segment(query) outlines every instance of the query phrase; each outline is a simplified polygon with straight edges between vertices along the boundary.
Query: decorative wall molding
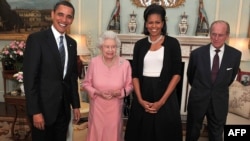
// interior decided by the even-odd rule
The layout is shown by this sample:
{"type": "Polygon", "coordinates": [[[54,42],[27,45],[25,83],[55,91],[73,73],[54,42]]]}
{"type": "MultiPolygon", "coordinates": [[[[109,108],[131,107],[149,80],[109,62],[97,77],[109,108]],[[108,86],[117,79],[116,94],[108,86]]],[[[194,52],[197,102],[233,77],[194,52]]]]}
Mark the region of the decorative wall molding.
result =
{"type": "Polygon", "coordinates": [[[240,36],[239,35],[240,29],[240,25],[242,12],[242,8],[243,4],[242,6],[242,0],[239,0],[239,6],[238,11],[237,22],[236,33],[236,37],[240,36]]]}
{"type": "Polygon", "coordinates": [[[157,3],[157,4],[161,5],[166,8],[173,8],[181,6],[185,6],[184,5],[185,0],[172,1],[166,0],[160,0],[162,1],[156,0],[131,0],[133,4],[137,6],[138,7],[146,7],[153,3],[157,3]]]}

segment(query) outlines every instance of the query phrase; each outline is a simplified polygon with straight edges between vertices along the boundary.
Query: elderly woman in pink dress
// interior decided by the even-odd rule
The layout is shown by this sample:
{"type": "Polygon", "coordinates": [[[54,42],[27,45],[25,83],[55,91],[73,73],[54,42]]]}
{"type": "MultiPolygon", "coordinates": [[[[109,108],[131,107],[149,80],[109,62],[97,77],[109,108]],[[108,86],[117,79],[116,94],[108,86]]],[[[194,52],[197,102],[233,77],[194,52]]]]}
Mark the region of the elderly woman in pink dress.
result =
{"type": "Polygon", "coordinates": [[[88,93],[90,100],[90,106],[88,126],[87,141],[123,141],[123,137],[122,128],[123,124],[122,119],[122,115],[123,99],[125,95],[125,90],[127,95],[132,91],[133,87],[132,83],[131,68],[129,61],[123,58],[118,56],[118,48],[120,47],[121,43],[119,39],[116,34],[112,31],[105,31],[100,37],[98,46],[101,50],[101,54],[91,59],[87,72],[83,81],[83,87],[88,93]]]}

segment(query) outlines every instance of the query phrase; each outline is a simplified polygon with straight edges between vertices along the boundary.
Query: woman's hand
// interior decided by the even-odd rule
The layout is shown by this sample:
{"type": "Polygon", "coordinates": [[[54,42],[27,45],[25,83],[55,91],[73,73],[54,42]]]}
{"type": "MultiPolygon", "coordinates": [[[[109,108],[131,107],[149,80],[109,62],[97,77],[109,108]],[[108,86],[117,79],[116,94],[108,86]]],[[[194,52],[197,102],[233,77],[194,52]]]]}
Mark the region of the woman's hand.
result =
{"type": "Polygon", "coordinates": [[[149,109],[149,113],[157,113],[160,108],[161,108],[163,104],[161,102],[157,101],[157,102],[152,103],[151,107],[147,108],[149,109]]]}
{"type": "Polygon", "coordinates": [[[111,91],[111,93],[112,97],[117,97],[121,96],[121,90],[115,90],[111,91]]]}
{"type": "Polygon", "coordinates": [[[101,98],[109,100],[113,98],[112,93],[109,91],[97,91],[95,94],[101,97],[101,98]]]}
{"type": "Polygon", "coordinates": [[[143,108],[144,106],[145,112],[146,112],[154,114],[158,112],[158,111],[162,106],[164,104],[160,104],[162,103],[158,101],[153,103],[143,100],[140,100],[139,102],[142,106],[143,108]]]}
{"type": "Polygon", "coordinates": [[[149,103],[151,104],[148,104],[145,110],[146,112],[154,114],[157,113],[158,109],[154,107],[153,108],[154,103],[149,103]]]}
{"type": "Polygon", "coordinates": [[[104,99],[110,100],[110,99],[121,96],[121,90],[110,90],[106,91],[99,91],[95,92],[95,94],[103,98],[104,99]]]}
{"type": "Polygon", "coordinates": [[[139,100],[139,102],[145,110],[145,112],[152,113],[156,113],[157,112],[156,109],[152,108],[153,103],[143,100],[139,100]]]}

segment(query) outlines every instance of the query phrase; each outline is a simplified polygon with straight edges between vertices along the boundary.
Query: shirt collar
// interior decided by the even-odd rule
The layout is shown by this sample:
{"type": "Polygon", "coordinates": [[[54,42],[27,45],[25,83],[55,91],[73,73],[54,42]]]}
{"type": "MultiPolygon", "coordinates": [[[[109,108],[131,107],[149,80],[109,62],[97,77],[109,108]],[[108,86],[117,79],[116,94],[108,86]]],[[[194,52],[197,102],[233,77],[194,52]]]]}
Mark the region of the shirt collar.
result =
{"type": "Polygon", "coordinates": [[[57,31],[53,25],[52,24],[51,28],[54,35],[55,39],[60,39],[58,38],[62,35],[63,36],[65,36],[65,33],[62,34],[57,31]]]}
{"type": "MultiPolygon", "coordinates": [[[[218,48],[215,48],[211,43],[210,47],[210,51],[215,52],[213,51],[217,50],[218,48]]],[[[225,46],[225,44],[223,44],[223,46],[219,48],[219,50],[221,51],[219,52],[224,52],[225,46]]]]}

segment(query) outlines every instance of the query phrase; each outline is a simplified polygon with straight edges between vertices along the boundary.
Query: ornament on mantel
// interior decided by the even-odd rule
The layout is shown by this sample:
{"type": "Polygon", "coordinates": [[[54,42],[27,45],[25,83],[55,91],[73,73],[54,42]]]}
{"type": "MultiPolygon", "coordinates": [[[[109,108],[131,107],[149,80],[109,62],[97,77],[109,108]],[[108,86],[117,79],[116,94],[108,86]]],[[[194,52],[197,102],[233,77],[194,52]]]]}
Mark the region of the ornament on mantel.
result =
{"type": "Polygon", "coordinates": [[[196,36],[208,36],[209,30],[209,28],[208,17],[204,8],[204,5],[203,0],[199,0],[198,16],[198,20],[196,30],[196,36]]]}
{"type": "Polygon", "coordinates": [[[137,26],[136,19],[136,14],[134,12],[134,10],[132,14],[130,14],[130,22],[128,23],[128,27],[129,33],[135,33],[136,31],[137,26]]]}
{"type": "Polygon", "coordinates": [[[180,33],[179,34],[183,36],[184,35],[186,35],[188,29],[187,18],[187,14],[186,16],[185,11],[182,16],[181,14],[181,22],[179,24],[179,31],[180,33]]]}
{"type": "Polygon", "coordinates": [[[116,0],[116,5],[112,12],[108,25],[107,30],[111,30],[117,33],[120,33],[120,0],[116,0]]]}

